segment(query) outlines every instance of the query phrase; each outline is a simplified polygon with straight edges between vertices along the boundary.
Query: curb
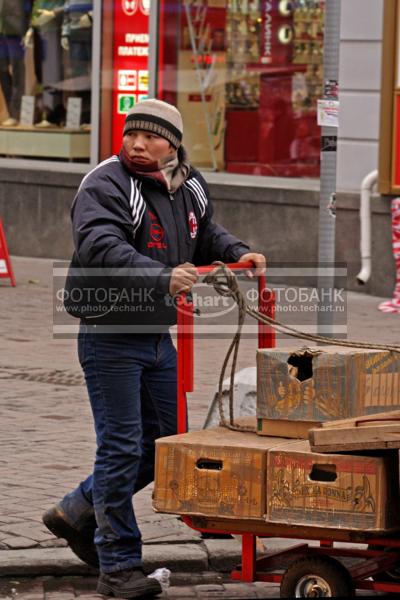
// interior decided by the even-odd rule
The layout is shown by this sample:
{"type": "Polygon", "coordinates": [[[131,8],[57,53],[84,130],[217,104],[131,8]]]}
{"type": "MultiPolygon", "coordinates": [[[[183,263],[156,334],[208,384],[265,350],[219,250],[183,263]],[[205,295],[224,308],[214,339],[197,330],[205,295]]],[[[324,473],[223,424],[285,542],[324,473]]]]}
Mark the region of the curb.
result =
{"type": "MultiPolygon", "coordinates": [[[[198,574],[210,571],[230,571],[236,564],[241,562],[240,544],[233,540],[214,540],[211,544],[209,539],[205,543],[143,544],[143,566],[146,573],[150,573],[160,567],[166,567],[174,573],[187,573],[198,574]]],[[[7,550],[0,551],[0,577],[13,576],[28,577],[48,575],[59,576],[85,575],[96,576],[97,571],[79,560],[68,547],[50,548],[7,550]]]]}

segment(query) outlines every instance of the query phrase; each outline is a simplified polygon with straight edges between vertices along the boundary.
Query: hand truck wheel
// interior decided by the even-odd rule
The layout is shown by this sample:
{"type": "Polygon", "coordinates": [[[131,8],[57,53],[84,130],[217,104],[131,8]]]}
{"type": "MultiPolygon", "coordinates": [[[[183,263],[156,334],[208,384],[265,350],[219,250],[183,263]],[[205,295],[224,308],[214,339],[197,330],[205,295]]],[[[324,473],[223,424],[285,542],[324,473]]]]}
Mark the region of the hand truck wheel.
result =
{"type": "Polygon", "coordinates": [[[329,557],[321,556],[307,556],[294,561],[288,568],[282,577],[280,589],[280,595],[282,598],[323,597],[351,597],[355,594],[352,580],[347,570],[337,561],[329,557]]]}

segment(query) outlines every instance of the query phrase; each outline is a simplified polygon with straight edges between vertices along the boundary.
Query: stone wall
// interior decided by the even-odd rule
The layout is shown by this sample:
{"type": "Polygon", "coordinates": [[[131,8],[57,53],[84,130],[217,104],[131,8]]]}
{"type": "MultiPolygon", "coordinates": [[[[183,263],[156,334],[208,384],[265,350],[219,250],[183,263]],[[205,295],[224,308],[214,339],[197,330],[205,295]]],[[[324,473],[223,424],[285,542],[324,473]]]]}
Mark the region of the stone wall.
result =
{"type": "MultiPolygon", "coordinates": [[[[215,219],[254,248],[265,253],[271,263],[295,263],[316,262],[318,243],[318,216],[319,194],[314,183],[310,189],[295,190],[293,181],[285,188],[254,186],[248,183],[242,185],[213,182],[210,187],[215,207],[215,219]]],[[[77,188],[82,178],[81,174],[34,171],[14,169],[2,169],[0,180],[0,214],[3,218],[10,252],[16,255],[36,257],[68,258],[72,251],[70,220],[70,207],[77,188]]],[[[383,296],[390,296],[394,283],[395,275],[391,244],[390,198],[374,196],[372,200],[372,276],[367,285],[360,287],[354,279],[360,268],[358,194],[338,194],[336,243],[337,247],[337,260],[348,264],[349,271],[348,288],[383,296]]],[[[298,278],[297,285],[305,285],[311,283],[298,278]]]]}
{"type": "Polygon", "coordinates": [[[362,180],[369,172],[378,168],[379,126],[381,83],[381,62],[384,0],[342,0],[341,5],[340,50],[339,73],[339,94],[340,104],[337,178],[338,189],[347,191],[358,192],[362,180]]]}

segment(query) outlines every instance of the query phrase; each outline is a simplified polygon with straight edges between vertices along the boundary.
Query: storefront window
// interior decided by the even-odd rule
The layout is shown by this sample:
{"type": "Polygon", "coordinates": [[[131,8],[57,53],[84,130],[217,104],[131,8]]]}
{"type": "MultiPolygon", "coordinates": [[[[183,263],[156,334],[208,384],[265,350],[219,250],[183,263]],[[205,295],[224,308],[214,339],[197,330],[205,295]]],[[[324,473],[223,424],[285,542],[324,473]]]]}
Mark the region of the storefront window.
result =
{"type": "Polygon", "coordinates": [[[83,162],[89,162],[90,156],[92,37],[93,23],[93,2],[79,0],[3,0],[0,4],[0,156],[83,162]]]}
{"type": "Polygon", "coordinates": [[[113,153],[118,154],[121,147],[121,138],[126,115],[137,103],[148,98],[149,88],[149,68],[148,64],[149,50],[149,28],[150,0],[114,0],[113,20],[112,61],[113,88],[112,109],[112,130],[111,135],[113,153]]]}
{"type": "Polygon", "coordinates": [[[200,167],[237,173],[290,177],[318,177],[320,170],[320,129],[317,124],[317,99],[322,97],[324,0],[176,0],[175,4],[165,0],[161,0],[158,96],[177,105],[183,114],[185,126],[184,140],[194,164],[200,167]]]}

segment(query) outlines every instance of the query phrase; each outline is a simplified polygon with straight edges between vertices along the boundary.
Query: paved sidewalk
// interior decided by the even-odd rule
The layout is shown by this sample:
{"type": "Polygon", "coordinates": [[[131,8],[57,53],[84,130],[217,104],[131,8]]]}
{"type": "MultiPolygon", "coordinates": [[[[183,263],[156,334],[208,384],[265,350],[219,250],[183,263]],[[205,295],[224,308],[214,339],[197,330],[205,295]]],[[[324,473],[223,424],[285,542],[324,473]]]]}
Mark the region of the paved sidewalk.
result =
{"type": "MultiPolygon", "coordinates": [[[[1,406],[0,413],[0,574],[22,574],[17,565],[27,573],[30,562],[37,565],[37,574],[49,574],[49,565],[63,564],[58,552],[64,552],[65,569],[70,568],[70,573],[80,573],[85,567],[75,561],[63,541],[54,539],[41,522],[41,514],[90,472],[94,456],[95,443],[90,410],[76,353],[76,341],[71,339],[52,339],[52,260],[19,258],[12,258],[18,284],[16,288],[11,288],[6,280],[0,280],[0,330],[1,336],[0,375],[1,406]]],[[[150,565],[164,558],[177,558],[174,570],[205,571],[210,568],[220,570],[213,562],[217,553],[201,539],[198,533],[189,529],[173,516],[154,513],[151,506],[151,485],[135,497],[135,506],[150,565]],[[183,548],[181,557],[183,562],[179,562],[179,548],[183,548]]],[[[196,341],[195,392],[189,397],[190,428],[201,428],[218,380],[220,366],[229,343],[228,339],[202,339],[196,341]]],[[[384,315],[375,309],[381,299],[350,292],[348,296],[349,338],[397,343],[400,315],[384,315]]],[[[244,339],[238,369],[255,364],[256,340],[244,339]]],[[[240,553],[239,542],[227,539],[226,554],[233,562],[240,553]]],[[[312,315],[304,315],[305,321],[312,322],[312,315]]]]}
{"type": "MultiPolygon", "coordinates": [[[[172,582],[171,586],[165,589],[161,595],[157,597],[161,600],[218,600],[257,600],[280,597],[277,585],[256,582],[248,584],[230,582],[213,572],[213,582],[206,574],[190,579],[182,575],[172,582]]],[[[6,600],[73,600],[77,597],[81,600],[102,600],[103,596],[96,594],[96,578],[90,578],[64,577],[59,579],[51,578],[40,578],[25,581],[13,580],[2,583],[0,579],[0,597],[6,600]]]]}

